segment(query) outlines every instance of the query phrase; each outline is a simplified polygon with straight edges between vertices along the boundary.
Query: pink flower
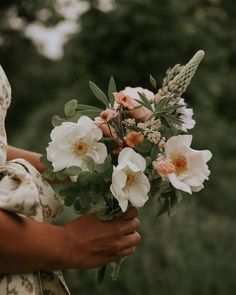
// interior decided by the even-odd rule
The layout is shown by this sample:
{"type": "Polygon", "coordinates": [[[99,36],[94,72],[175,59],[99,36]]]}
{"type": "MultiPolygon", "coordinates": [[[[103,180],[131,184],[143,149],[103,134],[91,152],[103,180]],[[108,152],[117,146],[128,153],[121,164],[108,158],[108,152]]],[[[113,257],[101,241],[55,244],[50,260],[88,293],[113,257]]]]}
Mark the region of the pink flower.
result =
{"type": "Polygon", "coordinates": [[[129,96],[125,94],[121,91],[122,92],[117,92],[113,93],[115,98],[115,100],[116,102],[124,107],[129,109],[129,110],[133,109],[135,104],[135,100],[129,96]]]}
{"type": "Polygon", "coordinates": [[[95,119],[95,123],[102,131],[104,135],[105,136],[110,137],[117,138],[117,135],[114,128],[111,126],[104,120],[100,117],[96,117],[95,119]]]}
{"type": "Polygon", "coordinates": [[[117,116],[117,112],[115,110],[109,109],[104,110],[106,111],[101,112],[100,117],[103,122],[107,122],[113,118],[115,118],[117,116]]]}
{"type": "Polygon", "coordinates": [[[144,139],[144,135],[140,132],[132,131],[130,131],[124,139],[126,143],[129,147],[133,148],[142,143],[144,139]]]}
{"type": "Polygon", "coordinates": [[[144,89],[140,87],[133,88],[131,87],[127,87],[121,92],[125,95],[133,99],[134,103],[133,108],[136,107],[140,106],[140,107],[136,109],[133,109],[129,112],[131,117],[132,117],[137,120],[141,121],[145,121],[146,120],[151,116],[152,112],[148,109],[145,107],[141,106],[140,105],[137,101],[137,100],[141,100],[139,93],[143,93],[147,98],[147,99],[152,100],[154,99],[154,93],[146,89],[144,89]]]}
{"type": "Polygon", "coordinates": [[[166,175],[172,173],[174,173],[176,169],[174,164],[170,163],[171,162],[164,160],[163,160],[156,162],[154,165],[154,167],[159,174],[162,175],[166,175]]]}

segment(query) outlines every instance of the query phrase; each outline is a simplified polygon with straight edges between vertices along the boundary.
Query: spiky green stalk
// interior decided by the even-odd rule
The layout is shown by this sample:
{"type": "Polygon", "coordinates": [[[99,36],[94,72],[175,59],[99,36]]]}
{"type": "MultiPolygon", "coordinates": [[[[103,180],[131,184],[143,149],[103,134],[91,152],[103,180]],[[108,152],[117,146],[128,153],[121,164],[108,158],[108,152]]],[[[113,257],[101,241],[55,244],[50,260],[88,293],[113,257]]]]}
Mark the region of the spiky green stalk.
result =
{"type": "Polygon", "coordinates": [[[169,73],[167,71],[167,77],[164,79],[163,86],[158,92],[157,96],[160,100],[163,96],[173,95],[174,98],[179,98],[186,90],[197,69],[205,54],[203,50],[199,50],[188,63],[184,66],[177,65],[173,68],[171,69],[169,73]],[[172,75],[173,79],[170,79],[172,75]],[[179,73],[175,75],[176,74],[179,70],[179,73]]]}

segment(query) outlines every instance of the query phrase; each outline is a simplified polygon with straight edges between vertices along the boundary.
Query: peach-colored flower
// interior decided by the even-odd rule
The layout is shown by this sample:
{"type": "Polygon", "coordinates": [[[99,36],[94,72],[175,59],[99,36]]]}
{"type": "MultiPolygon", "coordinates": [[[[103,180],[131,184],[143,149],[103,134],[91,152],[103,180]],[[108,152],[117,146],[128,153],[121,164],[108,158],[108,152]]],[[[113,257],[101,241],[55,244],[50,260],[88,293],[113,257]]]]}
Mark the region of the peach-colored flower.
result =
{"type": "Polygon", "coordinates": [[[142,106],[142,107],[129,111],[130,116],[135,119],[139,121],[144,121],[148,119],[152,114],[152,112],[148,109],[142,106]]]}
{"type": "Polygon", "coordinates": [[[130,147],[133,148],[142,143],[144,139],[144,135],[140,132],[132,131],[130,131],[124,139],[126,144],[130,147]]]}
{"type": "Polygon", "coordinates": [[[115,137],[113,138],[117,137],[117,135],[114,128],[111,126],[105,121],[100,117],[96,117],[95,119],[95,123],[102,131],[104,135],[104,136],[111,137],[115,137]]]}
{"type": "Polygon", "coordinates": [[[100,116],[101,120],[104,120],[102,121],[107,122],[113,118],[115,118],[117,116],[117,112],[115,110],[109,109],[104,110],[106,111],[101,112],[100,116]]]}
{"type": "Polygon", "coordinates": [[[148,119],[151,116],[152,112],[148,109],[147,108],[142,106],[137,102],[141,100],[139,93],[143,93],[147,98],[148,99],[152,101],[154,98],[154,93],[146,89],[144,89],[140,87],[133,88],[131,87],[126,87],[125,89],[121,91],[124,95],[128,96],[135,101],[133,106],[136,107],[140,106],[140,107],[135,109],[132,109],[129,113],[131,117],[135,119],[140,121],[144,121],[148,119]]]}
{"type": "Polygon", "coordinates": [[[135,104],[135,100],[129,96],[124,94],[122,91],[121,92],[117,92],[113,93],[115,98],[115,100],[116,102],[124,107],[129,108],[127,109],[131,110],[133,109],[135,104]]]}
{"type": "Polygon", "coordinates": [[[154,167],[158,173],[165,175],[172,173],[174,173],[176,169],[174,164],[171,163],[171,162],[164,160],[162,160],[155,163],[154,167]]]}

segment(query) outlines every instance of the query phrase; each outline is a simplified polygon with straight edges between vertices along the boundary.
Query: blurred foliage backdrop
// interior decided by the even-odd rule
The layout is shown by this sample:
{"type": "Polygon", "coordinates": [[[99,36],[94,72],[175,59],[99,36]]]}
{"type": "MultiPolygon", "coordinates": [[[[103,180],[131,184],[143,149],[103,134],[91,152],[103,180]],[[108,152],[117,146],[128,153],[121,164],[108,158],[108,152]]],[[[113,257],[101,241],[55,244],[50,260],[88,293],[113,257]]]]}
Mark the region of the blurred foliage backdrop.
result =
{"type": "MultiPolygon", "coordinates": [[[[149,87],[148,77],[151,72],[161,84],[166,68],[177,63],[184,63],[199,49],[205,49],[206,57],[185,95],[190,106],[194,108],[197,125],[193,132],[195,148],[210,148],[214,156],[210,163],[212,174],[205,190],[192,198],[188,197],[179,209],[176,216],[170,219],[166,216],[155,220],[155,204],[143,210],[141,216],[143,241],[136,254],[124,263],[120,279],[115,285],[107,279],[104,285],[98,288],[94,281],[94,271],[66,271],[65,275],[73,295],[80,294],[151,294],[171,295],[175,294],[188,295],[193,294],[210,295],[236,294],[236,229],[236,198],[235,194],[236,148],[236,102],[235,93],[236,69],[236,4],[234,0],[164,0],[116,0],[107,12],[99,8],[98,1],[92,0],[86,1],[89,9],[78,18],[79,30],[71,36],[65,47],[65,53],[62,59],[53,61],[40,54],[31,40],[25,36],[24,30],[30,23],[39,22],[51,27],[61,21],[62,17],[55,8],[56,0],[27,1],[23,0],[4,1],[0,1],[0,62],[8,74],[13,90],[13,100],[7,119],[9,143],[21,147],[43,152],[48,142],[51,115],[60,113],[66,99],[77,98],[82,102],[95,103],[88,87],[88,79],[93,81],[105,88],[109,77],[113,73],[121,90],[127,85],[149,87]],[[22,19],[24,26],[11,25],[13,18],[22,19]],[[39,17],[41,12],[46,10],[48,17],[43,19],[39,17]]],[[[67,210],[59,222],[64,222],[74,216],[67,210]]]]}

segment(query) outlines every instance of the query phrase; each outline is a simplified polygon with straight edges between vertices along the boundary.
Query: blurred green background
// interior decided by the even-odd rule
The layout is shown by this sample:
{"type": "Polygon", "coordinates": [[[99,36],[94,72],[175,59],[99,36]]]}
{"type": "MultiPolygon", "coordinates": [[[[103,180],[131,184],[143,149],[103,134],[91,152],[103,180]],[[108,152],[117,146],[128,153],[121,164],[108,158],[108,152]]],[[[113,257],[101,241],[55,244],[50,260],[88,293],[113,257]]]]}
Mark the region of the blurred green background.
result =
{"type": "MultiPolygon", "coordinates": [[[[193,132],[195,148],[212,150],[214,156],[210,163],[212,173],[204,191],[191,197],[186,197],[175,216],[170,219],[166,216],[155,220],[155,204],[151,204],[141,212],[143,242],[138,248],[136,254],[125,261],[119,281],[114,284],[107,278],[104,284],[98,288],[94,280],[95,270],[85,271],[70,270],[65,273],[72,295],[83,294],[143,294],[180,295],[208,294],[220,295],[236,294],[236,195],[236,173],[236,101],[235,92],[236,70],[236,4],[234,0],[124,0],[108,1],[40,0],[32,1],[20,0],[8,1],[2,0],[0,4],[0,63],[7,73],[13,89],[13,101],[7,117],[7,127],[9,143],[16,146],[43,152],[49,139],[51,115],[62,113],[62,107],[68,99],[77,98],[83,103],[96,103],[87,86],[90,79],[105,89],[110,75],[114,75],[120,90],[127,86],[136,86],[149,87],[148,77],[150,73],[157,78],[160,86],[167,67],[186,62],[199,49],[205,50],[206,56],[184,97],[194,109],[197,125],[193,132]],[[63,52],[55,36],[63,34],[63,28],[69,28],[70,33],[66,38],[63,52]],[[32,41],[38,36],[46,37],[46,32],[51,32],[45,42],[32,41]],[[50,42],[53,49],[51,54],[47,46],[50,42]]],[[[75,216],[67,210],[59,222],[65,222],[75,216]]]]}

